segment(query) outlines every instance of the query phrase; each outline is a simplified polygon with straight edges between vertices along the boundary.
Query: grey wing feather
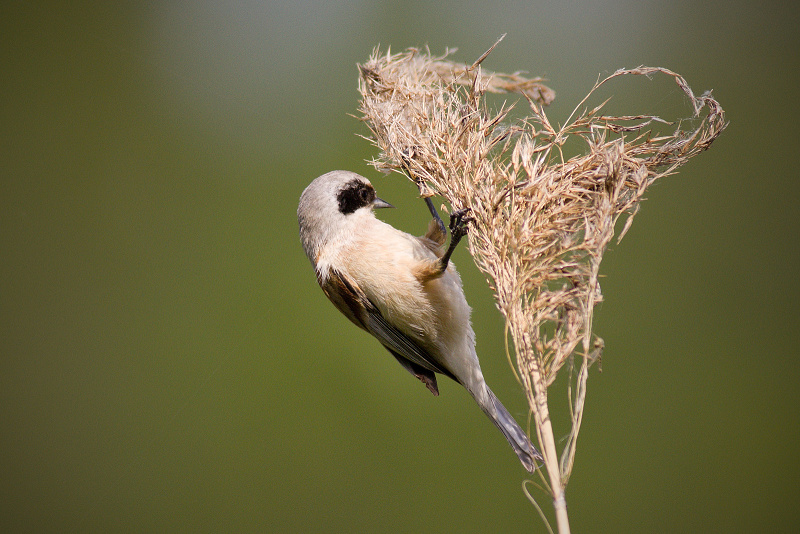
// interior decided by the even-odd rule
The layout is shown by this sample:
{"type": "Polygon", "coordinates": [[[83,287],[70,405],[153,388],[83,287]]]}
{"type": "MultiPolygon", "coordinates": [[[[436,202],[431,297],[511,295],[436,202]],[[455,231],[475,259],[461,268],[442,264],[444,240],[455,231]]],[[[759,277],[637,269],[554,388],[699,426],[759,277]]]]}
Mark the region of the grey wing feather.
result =
{"type": "Polygon", "coordinates": [[[438,385],[435,373],[416,364],[394,351],[383,345],[397,360],[401,365],[424,384],[431,392],[435,396],[439,395],[438,385]]]}
{"type": "Polygon", "coordinates": [[[451,373],[439,365],[433,357],[424,349],[417,344],[413,340],[393,326],[385,319],[377,308],[372,305],[372,310],[368,309],[368,330],[376,337],[391,351],[404,357],[414,364],[433,372],[442,374],[455,379],[451,373]]]}
{"type": "Polygon", "coordinates": [[[419,378],[434,392],[435,386],[435,378],[431,373],[440,373],[457,381],[451,373],[440,365],[434,357],[412,339],[387,321],[379,310],[356,284],[345,275],[332,269],[326,280],[320,284],[327,295],[337,308],[355,323],[373,335],[395,356],[406,369],[419,378]],[[434,390],[429,386],[430,382],[434,384],[434,390]],[[402,362],[402,357],[408,362],[402,362]]]}

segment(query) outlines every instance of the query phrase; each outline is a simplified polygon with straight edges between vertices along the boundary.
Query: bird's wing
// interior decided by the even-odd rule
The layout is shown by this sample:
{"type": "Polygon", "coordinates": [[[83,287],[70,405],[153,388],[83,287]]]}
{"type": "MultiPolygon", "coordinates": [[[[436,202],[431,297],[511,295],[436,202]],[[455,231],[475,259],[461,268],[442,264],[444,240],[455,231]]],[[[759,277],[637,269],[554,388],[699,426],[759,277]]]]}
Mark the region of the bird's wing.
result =
{"type": "Polygon", "coordinates": [[[424,383],[434,394],[438,393],[434,373],[439,373],[456,380],[452,373],[442,367],[430,353],[384,318],[380,311],[352,279],[335,270],[331,270],[326,279],[319,281],[322,289],[335,306],[354,323],[374,336],[398,359],[403,366],[424,383]]]}
{"type": "Polygon", "coordinates": [[[424,384],[431,392],[435,396],[439,395],[438,385],[435,373],[416,364],[384,345],[403,367],[424,384]]]}

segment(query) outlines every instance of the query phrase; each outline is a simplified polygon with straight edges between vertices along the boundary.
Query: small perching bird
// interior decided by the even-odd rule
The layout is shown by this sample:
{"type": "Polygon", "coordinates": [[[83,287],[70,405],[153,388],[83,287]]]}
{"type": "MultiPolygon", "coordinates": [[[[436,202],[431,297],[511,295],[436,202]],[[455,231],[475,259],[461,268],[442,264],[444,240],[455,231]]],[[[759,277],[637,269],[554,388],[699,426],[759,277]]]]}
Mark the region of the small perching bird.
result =
{"type": "Polygon", "coordinates": [[[450,246],[444,247],[447,231],[430,199],[425,199],[433,218],[425,235],[417,238],[376,219],[372,209],[393,207],[378,197],[372,185],[366,178],[350,171],[332,171],[317,178],[303,191],[297,211],[302,245],[315,270],[318,283],[332,303],[351,321],[377,338],[405,369],[421,381],[435,395],[439,395],[436,373],[447,376],[463,386],[504,435],[527,470],[533,472],[535,461],[543,459],[527,436],[485,383],[475,349],[475,336],[470,323],[471,310],[465,298],[460,277],[449,259],[462,237],[466,234],[469,220],[466,210],[455,211],[450,219],[450,246]]]}

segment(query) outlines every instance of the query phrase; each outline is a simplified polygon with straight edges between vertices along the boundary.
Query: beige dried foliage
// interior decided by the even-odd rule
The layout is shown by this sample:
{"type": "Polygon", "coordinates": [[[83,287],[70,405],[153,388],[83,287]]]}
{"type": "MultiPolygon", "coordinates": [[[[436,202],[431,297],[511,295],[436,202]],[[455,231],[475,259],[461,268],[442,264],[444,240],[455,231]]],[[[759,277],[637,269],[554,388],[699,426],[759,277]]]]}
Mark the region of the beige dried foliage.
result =
{"type": "Polygon", "coordinates": [[[708,148],[726,126],[724,111],[709,93],[696,97],[682,77],[668,69],[644,67],[620,70],[596,84],[563,126],[555,129],[542,109],[555,95],[540,79],[488,72],[479,66],[491,50],[471,65],[460,64],[415,48],[396,54],[375,52],[360,68],[361,113],[381,154],[372,162],[379,170],[403,172],[417,184],[423,196],[442,195],[454,209],[469,208],[473,219],[469,235],[469,249],[478,267],[490,277],[497,303],[514,343],[517,367],[531,408],[553,486],[566,484],[571,472],[583,410],[589,366],[598,359],[603,343],[592,332],[593,309],[602,298],[598,281],[599,264],[623,214],[628,215],[618,239],[626,233],[647,187],[659,178],[672,174],[691,157],[708,148]],[[585,104],[598,88],[618,77],[660,75],[672,77],[693,107],[694,117],[673,124],[654,116],[603,116],[603,104],[589,110],[585,104]],[[554,464],[555,446],[548,446],[549,416],[547,409],[547,389],[567,362],[570,379],[571,430],[558,463],[554,464]],[[521,94],[530,112],[526,118],[511,120],[511,105],[492,111],[487,104],[485,92],[511,92],[521,94]],[[565,160],[562,149],[568,138],[583,139],[586,153],[565,160]],[[673,131],[668,135],[654,135],[649,129],[656,125],[673,131]]]}

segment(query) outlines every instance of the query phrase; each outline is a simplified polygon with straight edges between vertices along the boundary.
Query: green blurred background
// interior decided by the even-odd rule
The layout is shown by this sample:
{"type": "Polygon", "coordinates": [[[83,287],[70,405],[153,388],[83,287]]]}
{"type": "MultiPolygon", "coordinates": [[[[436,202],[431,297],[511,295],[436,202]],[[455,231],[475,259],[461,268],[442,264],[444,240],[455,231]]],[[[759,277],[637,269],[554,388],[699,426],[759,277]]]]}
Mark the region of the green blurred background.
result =
{"type": "MultiPolygon", "coordinates": [[[[666,67],[683,74],[697,94],[712,88],[732,123],[710,150],[653,187],[627,238],[607,253],[595,331],[606,340],[602,372],[593,372],[575,469],[567,494],[573,532],[795,532],[800,521],[798,441],[798,175],[795,164],[799,81],[797,13],[776,2],[306,2],[208,2],[54,3],[4,2],[0,12],[2,206],[0,210],[0,530],[7,532],[545,532],[542,523],[520,489],[525,473],[501,436],[459,387],[446,382],[435,399],[377,344],[338,313],[320,291],[298,241],[295,213],[299,193],[316,176],[339,167],[364,173],[397,209],[380,216],[410,233],[423,233],[428,215],[412,184],[397,176],[381,177],[365,161],[376,154],[357,119],[357,63],[366,60],[374,46],[459,47],[455,60],[473,61],[503,33],[509,34],[483,66],[546,76],[558,97],[547,113],[561,123],[600,75],[641,64],[666,67]]],[[[503,355],[503,325],[483,277],[462,248],[454,257],[464,277],[486,378],[515,417],[524,422],[527,405],[503,355]]],[[[614,111],[686,116],[686,104],[671,81],[619,79],[606,92],[614,111]]],[[[557,432],[565,432],[566,400],[559,394],[552,403],[557,432]]]]}

